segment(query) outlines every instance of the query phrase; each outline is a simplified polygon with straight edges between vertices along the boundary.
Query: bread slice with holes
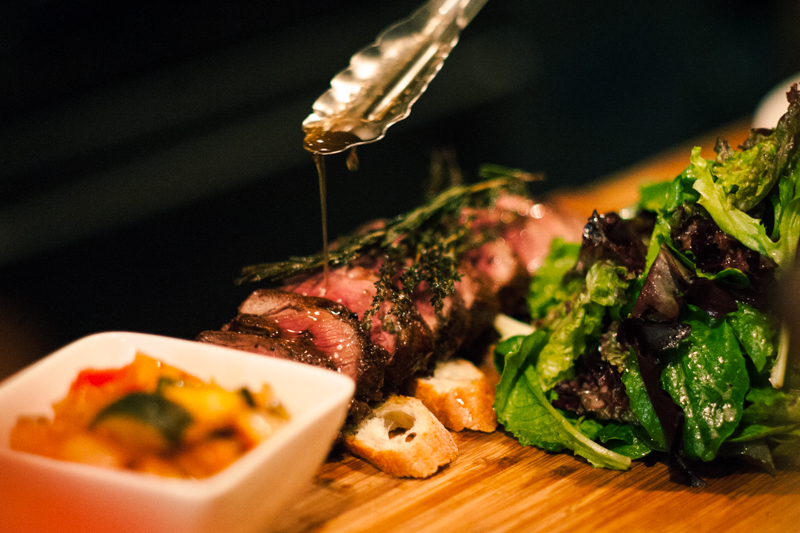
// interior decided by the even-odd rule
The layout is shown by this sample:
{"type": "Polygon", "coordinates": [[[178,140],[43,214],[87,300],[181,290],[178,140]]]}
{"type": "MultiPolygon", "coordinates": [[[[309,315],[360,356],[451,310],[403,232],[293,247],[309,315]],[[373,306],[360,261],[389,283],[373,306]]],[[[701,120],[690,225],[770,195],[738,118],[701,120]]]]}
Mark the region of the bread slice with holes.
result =
{"type": "Polygon", "coordinates": [[[369,416],[354,427],[346,427],[343,432],[344,442],[350,452],[368,461],[384,472],[401,477],[426,478],[437,472],[439,468],[452,462],[457,456],[457,447],[449,432],[418,399],[406,396],[393,395],[374,408],[369,416]]]}
{"type": "Polygon", "coordinates": [[[455,431],[467,429],[493,433],[497,425],[496,413],[493,408],[494,398],[494,389],[485,376],[473,363],[463,359],[453,359],[438,362],[432,376],[415,379],[411,386],[410,395],[420,399],[423,403],[446,428],[455,431]]]}

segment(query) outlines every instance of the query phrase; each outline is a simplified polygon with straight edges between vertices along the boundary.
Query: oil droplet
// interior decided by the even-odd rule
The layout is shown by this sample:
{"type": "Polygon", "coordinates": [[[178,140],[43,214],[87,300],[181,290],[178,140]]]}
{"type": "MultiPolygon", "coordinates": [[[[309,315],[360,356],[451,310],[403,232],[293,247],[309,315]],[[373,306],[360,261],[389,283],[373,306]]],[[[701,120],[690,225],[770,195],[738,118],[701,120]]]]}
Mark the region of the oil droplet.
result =
{"type": "Polygon", "coordinates": [[[359,166],[359,162],[355,145],[350,150],[348,156],[346,160],[346,165],[349,171],[354,171],[358,170],[359,166]]]}

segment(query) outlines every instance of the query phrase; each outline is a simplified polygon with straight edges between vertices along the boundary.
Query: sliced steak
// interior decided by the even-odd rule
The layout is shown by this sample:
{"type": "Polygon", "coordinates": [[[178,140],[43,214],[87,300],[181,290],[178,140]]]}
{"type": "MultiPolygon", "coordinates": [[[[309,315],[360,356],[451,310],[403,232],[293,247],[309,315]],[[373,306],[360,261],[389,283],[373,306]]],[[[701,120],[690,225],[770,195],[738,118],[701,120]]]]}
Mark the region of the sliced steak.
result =
{"type": "Polygon", "coordinates": [[[495,294],[500,311],[514,316],[526,313],[525,298],[531,277],[542,264],[549,251],[552,240],[557,237],[574,242],[580,242],[586,219],[559,213],[551,206],[520,196],[507,194],[499,196],[493,208],[473,214],[474,218],[473,226],[479,238],[490,240],[468,254],[465,259],[484,276],[484,281],[489,283],[488,289],[495,294]]]}
{"type": "Polygon", "coordinates": [[[414,306],[429,329],[432,333],[434,344],[433,360],[444,360],[453,356],[466,338],[470,323],[470,314],[458,289],[453,295],[444,298],[441,317],[437,314],[434,306],[431,302],[431,294],[426,285],[424,284],[413,293],[414,306]]]}
{"type": "MultiPolygon", "coordinates": [[[[386,392],[397,392],[406,380],[417,373],[426,371],[435,348],[433,333],[417,310],[412,308],[399,312],[393,309],[393,304],[387,299],[381,305],[378,312],[371,319],[369,334],[370,339],[374,344],[383,348],[389,354],[384,383],[386,392]]],[[[292,280],[284,286],[285,290],[311,297],[323,297],[345,307],[362,319],[367,311],[371,308],[377,292],[375,284],[379,278],[378,265],[373,262],[371,267],[361,265],[336,268],[329,271],[327,284],[323,273],[316,273],[292,280]]]]}
{"type": "Polygon", "coordinates": [[[327,299],[307,296],[276,290],[261,289],[252,293],[239,307],[240,315],[257,315],[266,320],[272,321],[279,332],[278,338],[291,343],[298,349],[306,353],[321,353],[333,363],[337,371],[353,379],[357,383],[356,395],[366,399],[379,398],[388,356],[385,350],[373,344],[360,330],[356,318],[348,308],[327,299]]]}
{"type": "Polygon", "coordinates": [[[375,285],[379,278],[377,265],[369,266],[347,266],[331,269],[328,274],[328,282],[326,283],[323,271],[290,279],[281,289],[307,296],[323,297],[344,306],[360,317],[370,308],[377,291],[375,285]]]}
{"type": "MultiPolygon", "coordinates": [[[[377,294],[382,258],[366,255],[346,266],[329,269],[327,281],[323,272],[303,274],[285,281],[280,289],[259,289],[243,302],[236,317],[218,332],[203,332],[197,339],[257,353],[292,359],[337,371],[356,380],[356,395],[350,410],[350,422],[370,412],[367,403],[401,390],[408,378],[429,373],[435,361],[449,358],[455,353],[477,361],[485,356],[485,347],[494,340],[493,322],[498,312],[520,315],[526,313],[523,304],[532,273],[540,266],[549,250],[550,241],[557,236],[577,242],[580,238],[585,221],[561,215],[542,205],[520,196],[504,195],[489,209],[464,211],[464,221],[475,234],[475,246],[462,257],[458,267],[460,278],[455,284],[455,292],[444,299],[442,308],[438,314],[431,302],[431,292],[423,282],[409,298],[391,289],[375,314],[371,310],[377,294]],[[364,326],[366,313],[373,315],[364,326]]],[[[398,283],[403,269],[392,279],[398,283]]]]}

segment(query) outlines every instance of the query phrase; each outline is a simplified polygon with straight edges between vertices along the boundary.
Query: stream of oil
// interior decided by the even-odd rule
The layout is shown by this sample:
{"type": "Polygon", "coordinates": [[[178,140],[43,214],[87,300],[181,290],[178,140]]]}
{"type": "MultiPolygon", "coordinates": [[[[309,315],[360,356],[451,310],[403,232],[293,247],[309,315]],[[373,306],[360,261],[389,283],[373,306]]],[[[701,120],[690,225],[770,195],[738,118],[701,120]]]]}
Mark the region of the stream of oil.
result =
{"type": "Polygon", "coordinates": [[[326,132],[316,129],[308,129],[305,134],[304,145],[305,149],[312,153],[313,159],[317,170],[319,185],[322,226],[324,289],[327,293],[329,274],[329,253],[327,219],[327,197],[325,155],[338,152],[351,147],[346,163],[349,170],[353,171],[358,169],[358,158],[353,145],[361,140],[353,134],[345,132],[326,132]]]}
{"type": "Polygon", "coordinates": [[[326,182],[326,172],[324,156],[318,153],[314,153],[313,158],[317,170],[319,183],[320,199],[322,226],[323,254],[324,289],[326,293],[328,288],[329,258],[328,242],[327,219],[327,205],[326,182]]]}

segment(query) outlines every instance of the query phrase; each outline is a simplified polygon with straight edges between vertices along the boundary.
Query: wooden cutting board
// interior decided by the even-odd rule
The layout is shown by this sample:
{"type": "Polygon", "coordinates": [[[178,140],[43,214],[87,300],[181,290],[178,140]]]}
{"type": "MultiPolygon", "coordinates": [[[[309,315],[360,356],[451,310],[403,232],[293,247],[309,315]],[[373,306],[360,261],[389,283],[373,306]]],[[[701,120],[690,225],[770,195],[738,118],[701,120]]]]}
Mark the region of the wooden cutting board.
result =
{"type": "Polygon", "coordinates": [[[310,491],[275,524],[277,532],[521,532],[579,532],[608,533],[640,531],[661,532],[800,532],[800,471],[779,472],[776,477],[757,471],[733,471],[728,464],[703,472],[707,485],[703,488],[688,488],[671,482],[665,465],[648,466],[638,461],[626,472],[596,469],[569,456],[548,454],[537,449],[523,447],[500,431],[488,435],[469,432],[454,433],[460,455],[454,463],[427,480],[396,479],[349,455],[323,465],[310,491]]]}
{"type": "MultiPolygon", "coordinates": [[[[707,485],[703,488],[691,488],[672,483],[665,464],[648,465],[636,461],[628,472],[595,469],[580,460],[564,454],[549,454],[537,449],[523,447],[501,430],[488,434],[466,431],[453,434],[460,451],[456,461],[427,480],[399,479],[383,473],[362,460],[346,455],[330,460],[320,469],[312,486],[270,529],[277,533],[322,532],[538,532],[602,533],[631,532],[800,532],[800,470],[781,471],[774,477],[764,472],[730,464],[718,464],[701,470],[707,485]]],[[[691,146],[702,146],[704,156],[713,158],[713,147],[718,135],[728,139],[736,146],[746,138],[748,121],[740,121],[656,156],[580,191],[559,191],[552,200],[563,208],[589,215],[595,207],[601,212],[618,209],[634,203],[640,182],[673,179],[687,164],[691,146]]]]}

